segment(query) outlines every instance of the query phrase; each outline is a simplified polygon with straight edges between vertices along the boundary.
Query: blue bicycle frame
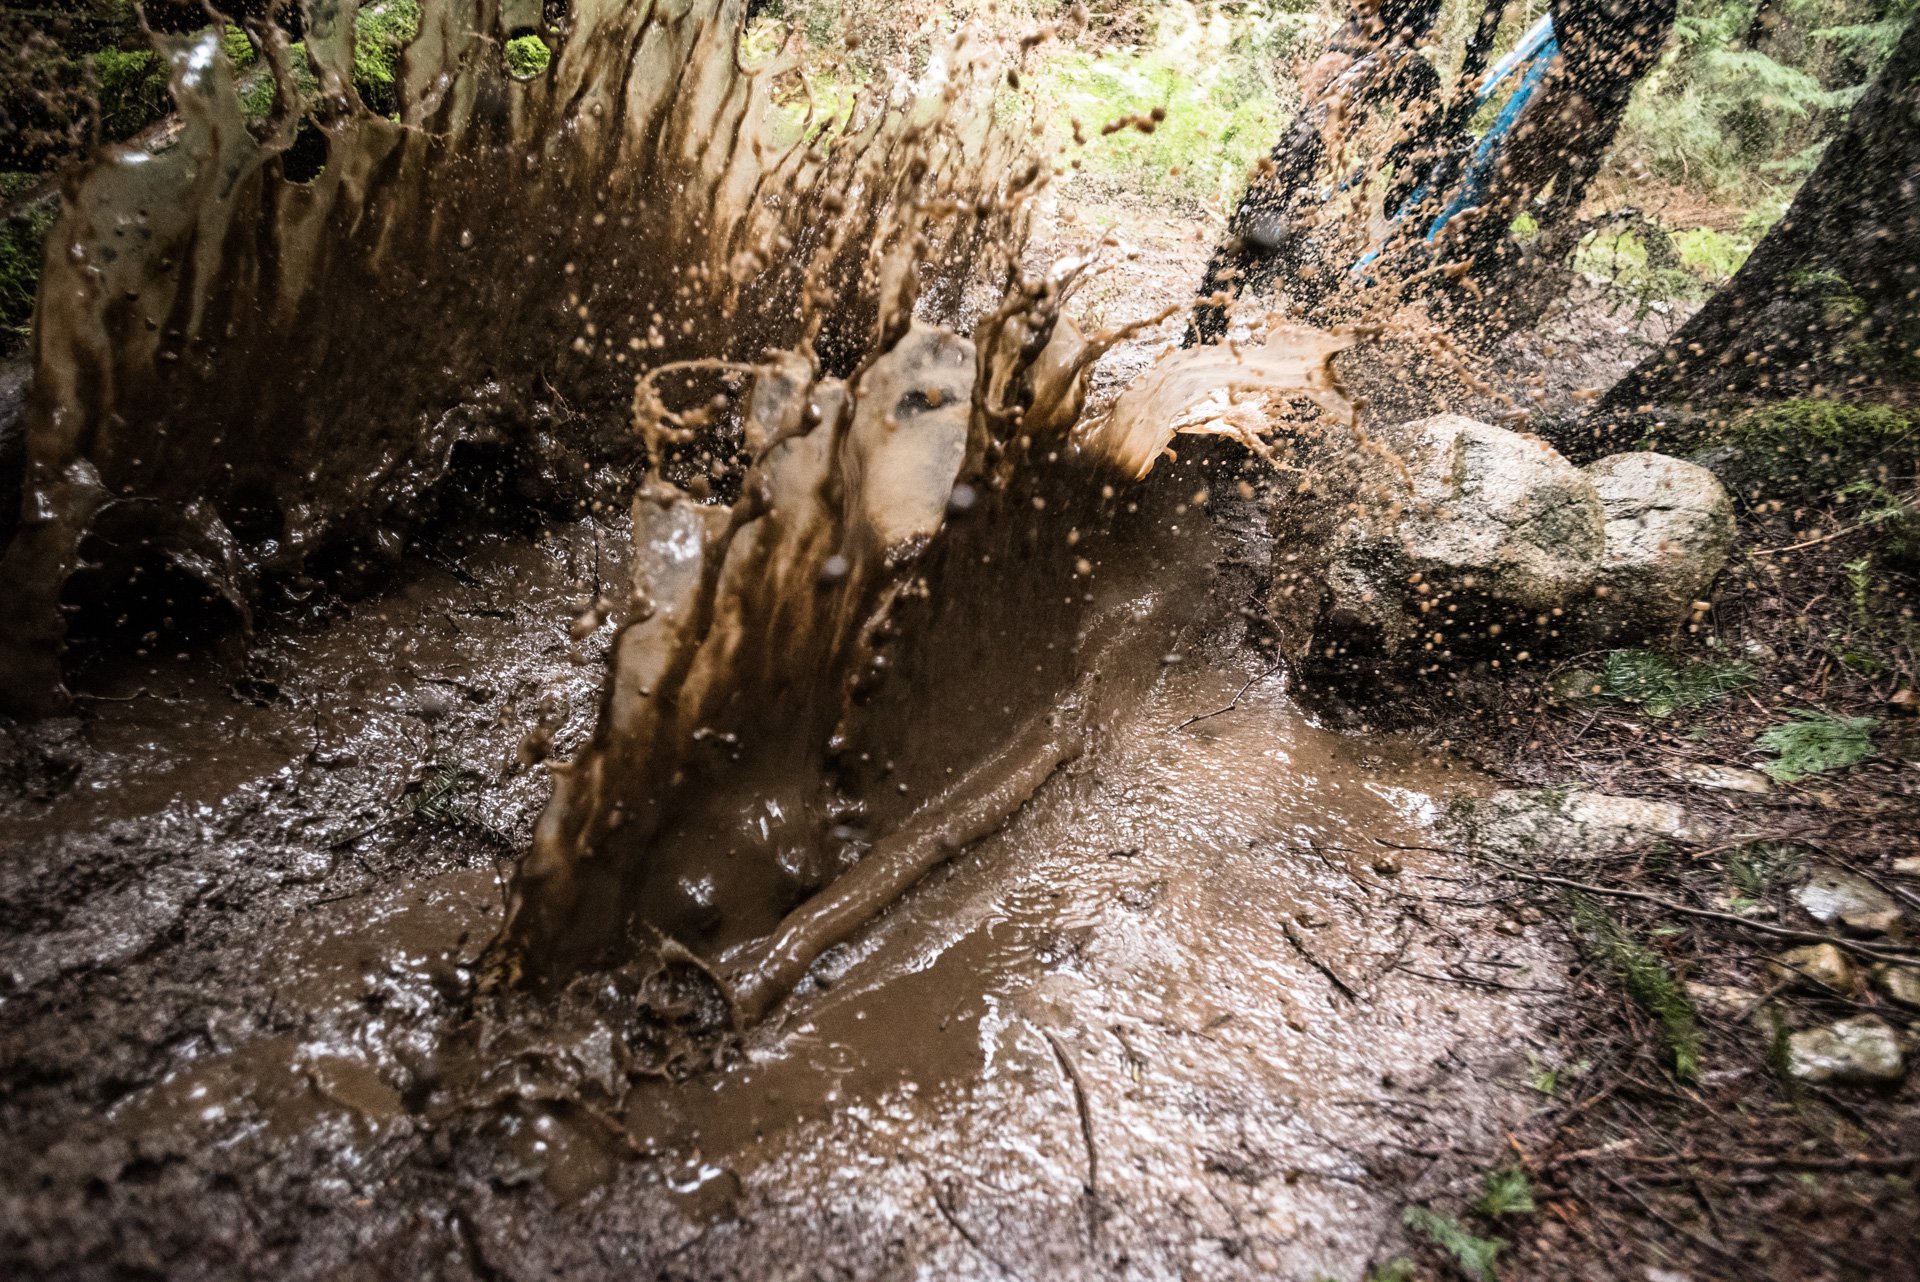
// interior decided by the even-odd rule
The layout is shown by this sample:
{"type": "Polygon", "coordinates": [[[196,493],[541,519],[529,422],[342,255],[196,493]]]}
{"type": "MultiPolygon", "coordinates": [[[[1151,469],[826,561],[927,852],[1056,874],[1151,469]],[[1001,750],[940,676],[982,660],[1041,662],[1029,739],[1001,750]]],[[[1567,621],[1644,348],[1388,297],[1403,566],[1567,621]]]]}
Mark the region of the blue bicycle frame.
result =
{"type": "MultiPolygon", "coordinates": [[[[1544,15],[1486,75],[1473,103],[1476,111],[1492,100],[1503,83],[1517,74],[1519,82],[1472,153],[1449,198],[1426,230],[1425,241],[1433,243],[1450,220],[1461,212],[1477,206],[1484,195],[1505,144],[1530,99],[1542,83],[1560,51],[1550,15],[1544,15]]],[[[1395,227],[1425,204],[1431,193],[1431,178],[1415,188],[1388,222],[1395,227]]],[[[1378,258],[1383,246],[1375,245],[1354,264],[1357,273],[1378,258]]]]}

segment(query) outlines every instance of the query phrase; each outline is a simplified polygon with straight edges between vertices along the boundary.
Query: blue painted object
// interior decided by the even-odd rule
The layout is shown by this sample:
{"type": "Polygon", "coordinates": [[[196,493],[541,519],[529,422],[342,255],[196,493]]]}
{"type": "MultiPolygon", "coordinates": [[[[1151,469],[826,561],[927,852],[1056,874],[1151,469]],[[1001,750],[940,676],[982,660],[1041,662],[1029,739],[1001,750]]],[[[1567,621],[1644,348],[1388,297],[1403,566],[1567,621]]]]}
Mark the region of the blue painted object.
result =
{"type": "MultiPolygon", "coordinates": [[[[1516,73],[1521,79],[1484,136],[1479,140],[1465,170],[1454,183],[1451,196],[1426,230],[1425,239],[1432,244],[1454,216],[1479,204],[1498,163],[1500,153],[1525,108],[1556,60],[1559,49],[1550,14],[1543,16],[1486,75],[1475,97],[1475,111],[1491,101],[1502,84],[1516,73]]],[[[1430,198],[1430,180],[1415,188],[1389,222],[1395,227],[1430,198]]],[[[1381,246],[1375,245],[1355,263],[1353,270],[1358,274],[1381,254],[1381,246]]]]}

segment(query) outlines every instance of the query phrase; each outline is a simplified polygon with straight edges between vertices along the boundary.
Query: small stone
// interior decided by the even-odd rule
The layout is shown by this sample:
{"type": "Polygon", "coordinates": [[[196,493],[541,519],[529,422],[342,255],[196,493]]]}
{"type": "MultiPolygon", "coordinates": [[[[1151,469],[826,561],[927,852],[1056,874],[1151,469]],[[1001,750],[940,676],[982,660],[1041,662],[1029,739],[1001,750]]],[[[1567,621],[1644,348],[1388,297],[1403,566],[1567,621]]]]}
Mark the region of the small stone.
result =
{"type": "Polygon", "coordinates": [[[1890,1085],[1898,1082],[1905,1072],[1902,1053],[1895,1031],[1877,1016],[1863,1015],[1837,1022],[1830,1026],[1790,1034],[1787,1055],[1787,1072],[1803,1082],[1848,1085],[1890,1085]]]}
{"type": "Polygon", "coordinates": [[[1755,1014],[1764,1002],[1763,994],[1735,986],[1718,985],[1690,981],[1685,984],[1685,991],[1696,1007],[1708,1013],[1732,1020],[1744,1020],[1755,1014]]]}
{"type": "Polygon", "coordinates": [[[1821,943],[1788,950],[1777,957],[1771,968],[1783,982],[1809,982],[1842,994],[1853,992],[1857,981],[1857,972],[1851,959],[1835,944],[1821,943]]]}
{"type": "Polygon", "coordinates": [[[1875,987],[1893,1000],[1907,1006],[1920,1007],[1920,966],[1903,965],[1883,963],[1873,967],[1872,976],[1875,987]]]}
{"type": "Polygon", "coordinates": [[[1893,860],[1892,871],[1897,875],[1920,878],[1920,856],[1908,856],[1893,860]]]}
{"type": "Polygon", "coordinates": [[[1769,779],[1759,771],[1744,768],[1703,763],[1684,763],[1674,768],[1673,773],[1684,782],[1700,787],[1754,794],[1766,794],[1772,789],[1769,779]]]}
{"type": "Polygon", "coordinates": [[[1813,867],[1808,879],[1796,893],[1796,901],[1815,920],[1826,925],[1840,924],[1857,933],[1900,937],[1903,933],[1902,913],[1894,900],[1871,882],[1850,872],[1827,865],[1813,867]]]}

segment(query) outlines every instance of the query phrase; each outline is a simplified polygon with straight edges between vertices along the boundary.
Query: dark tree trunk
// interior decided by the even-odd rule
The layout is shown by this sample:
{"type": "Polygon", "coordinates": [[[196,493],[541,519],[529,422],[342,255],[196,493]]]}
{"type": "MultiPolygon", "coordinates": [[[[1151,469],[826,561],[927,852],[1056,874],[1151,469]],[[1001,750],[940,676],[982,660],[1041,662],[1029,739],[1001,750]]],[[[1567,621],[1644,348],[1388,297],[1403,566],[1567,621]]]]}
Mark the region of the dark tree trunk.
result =
{"type": "Polygon", "coordinates": [[[1637,417],[1673,407],[1708,407],[1737,398],[1789,394],[1858,394],[1865,389],[1909,385],[1920,378],[1920,137],[1920,19],[1910,22],[1896,48],[1778,224],[1769,232],[1733,279],[1681,328],[1665,348],[1644,360],[1611,390],[1600,408],[1628,432],[1638,432],[1637,417]]]}

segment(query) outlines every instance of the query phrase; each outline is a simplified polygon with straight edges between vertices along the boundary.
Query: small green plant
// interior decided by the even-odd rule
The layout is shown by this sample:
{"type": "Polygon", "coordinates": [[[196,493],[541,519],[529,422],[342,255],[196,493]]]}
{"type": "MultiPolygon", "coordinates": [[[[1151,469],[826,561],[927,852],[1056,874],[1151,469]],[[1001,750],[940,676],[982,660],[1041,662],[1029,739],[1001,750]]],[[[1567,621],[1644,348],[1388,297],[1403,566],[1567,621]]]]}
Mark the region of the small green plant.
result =
{"type": "Polygon", "coordinates": [[[1474,1203],[1474,1210],[1489,1217],[1529,1213],[1536,1209],[1531,1190],[1530,1179],[1524,1170],[1510,1166],[1487,1172],[1484,1179],[1482,1196],[1474,1203]]]}
{"type": "Polygon", "coordinates": [[[1701,1042],[1696,1011],[1673,972],[1659,955],[1638,939],[1592,898],[1572,891],[1568,896],[1575,931],[1586,953],[1613,971],[1629,995],[1659,1021],[1664,1041],[1673,1056],[1675,1074],[1684,1080],[1697,1079],[1701,1061],[1701,1042]]]}
{"type": "Polygon", "coordinates": [[[1791,783],[1816,774],[1847,768],[1872,755],[1872,733],[1879,723],[1874,717],[1840,717],[1814,709],[1795,709],[1792,720],[1771,726],[1758,737],[1756,745],[1774,757],[1760,767],[1777,782],[1791,783]]]}
{"type": "Polygon", "coordinates": [[[1364,1282],[1415,1282],[1416,1274],[1414,1263],[1405,1257],[1396,1257],[1378,1269],[1371,1270],[1365,1275],[1364,1282]]]}
{"type": "Polygon", "coordinates": [[[1540,1094],[1550,1096],[1556,1094],[1564,1079],[1584,1076],[1591,1069],[1591,1062],[1583,1059],[1567,1065],[1549,1065],[1529,1052],[1528,1057],[1529,1066],[1533,1071],[1527,1082],[1528,1086],[1540,1094]]]}
{"type": "Polygon", "coordinates": [[[1476,1282],[1489,1282],[1497,1276],[1495,1269],[1497,1257],[1509,1245],[1504,1239],[1480,1237],[1470,1231],[1455,1217],[1420,1206],[1409,1206],[1403,1211],[1402,1222],[1409,1229],[1425,1237],[1454,1258],[1463,1273],[1476,1282]]]}
{"type": "Polygon", "coordinates": [[[523,35],[507,42],[504,52],[506,64],[510,73],[518,79],[531,79],[544,73],[551,62],[551,50],[539,37],[532,35],[523,35]]]}
{"type": "Polygon", "coordinates": [[[1599,698],[1636,705],[1648,716],[1665,717],[1684,709],[1711,703],[1754,682],[1754,672],[1747,664],[1736,661],[1721,662],[1702,660],[1681,663],[1650,650],[1626,649],[1610,652],[1599,675],[1599,698]]]}
{"type": "Polygon", "coordinates": [[[465,817],[465,802],[467,790],[467,773],[457,762],[437,761],[410,799],[409,810],[416,820],[435,825],[449,825],[461,822],[465,817]]]}
{"type": "Polygon", "coordinates": [[[372,111],[390,116],[398,109],[396,73],[405,48],[419,30],[421,12],[418,0],[380,0],[362,7],[355,16],[355,33],[352,80],[363,101],[372,111]]]}

